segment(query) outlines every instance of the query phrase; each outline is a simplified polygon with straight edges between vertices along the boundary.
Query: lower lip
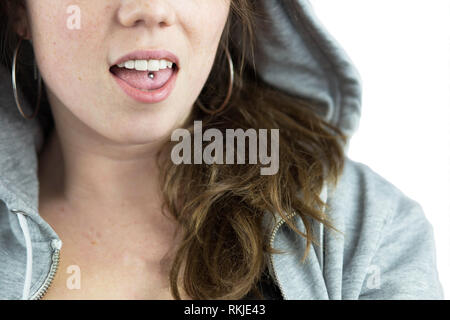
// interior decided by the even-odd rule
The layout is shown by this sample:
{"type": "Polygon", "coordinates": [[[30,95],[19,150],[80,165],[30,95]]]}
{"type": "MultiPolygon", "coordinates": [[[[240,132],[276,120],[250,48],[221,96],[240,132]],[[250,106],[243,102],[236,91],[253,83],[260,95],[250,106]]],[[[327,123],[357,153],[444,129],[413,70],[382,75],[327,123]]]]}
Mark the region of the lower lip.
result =
{"type": "Polygon", "coordinates": [[[174,88],[178,73],[178,69],[177,68],[168,81],[160,88],[154,90],[148,91],[143,91],[139,89],[133,87],[112,73],[111,74],[123,91],[129,96],[139,102],[150,104],[157,103],[163,101],[168,98],[173,89],[174,88]]]}

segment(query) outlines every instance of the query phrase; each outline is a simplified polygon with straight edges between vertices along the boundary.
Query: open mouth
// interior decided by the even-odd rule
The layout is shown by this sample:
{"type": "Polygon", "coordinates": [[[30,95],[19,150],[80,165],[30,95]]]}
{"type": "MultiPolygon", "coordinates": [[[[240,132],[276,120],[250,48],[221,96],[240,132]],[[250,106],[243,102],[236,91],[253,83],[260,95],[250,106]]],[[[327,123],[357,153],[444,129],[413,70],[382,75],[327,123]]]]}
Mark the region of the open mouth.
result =
{"type": "Polygon", "coordinates": [[[112,66],[109,70],[125,93],[138,101],[148,103],[154,103],[164,100],[170,93],[174,86],[175,79],[179,69],[176,63],[167,59],[152,59],[150,60],[128,60],[112,66]]]}
{"type": "Polygon", "coordinates": [[[130,60],[118,65],[115,65],[110,68],[110,72],[133,87],[140,90],[149,92],[149,91],[158,89],[164,86],[178,69],[176,63],[163,59],[161,60],[130,60]]]}

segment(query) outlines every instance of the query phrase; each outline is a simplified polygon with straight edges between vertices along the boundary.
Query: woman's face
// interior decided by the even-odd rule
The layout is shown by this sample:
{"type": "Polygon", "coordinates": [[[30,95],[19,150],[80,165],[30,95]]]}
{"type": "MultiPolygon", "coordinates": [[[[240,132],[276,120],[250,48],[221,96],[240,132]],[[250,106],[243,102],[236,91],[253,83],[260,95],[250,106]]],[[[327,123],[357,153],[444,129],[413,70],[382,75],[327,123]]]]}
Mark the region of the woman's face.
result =
{"type": "MultiPolygon", "coordinates": [[[[91,130],[115,142],[139,144],[158,141],[169,136],[174,128],[182,124],[188,116],[210,73],[230,8],[230,0],[57,0],[26,0],[28,24],[38,66],[45,84],[54,115],[64,125],[91,130]],[[132,69],[111,67],[125,56],[138,50],[165,50],[175,55],[178,60],[177,67],[162,69],[151,76],[148,72],[132,69]],[[154,94],[142,94],[131,87],[154,89],[166,83],[167,77],[174,88],[169,92],[154,94]]],[[[159,60],[159,68],[165,68],[159,57],[148,59],[148,51],[143,55],[125,60],[139,60],[139,68],[143,68],[143,60],[159,60]]],[[[156,66],[154,61],[146,64],[151,65],[150,70],[156,66]]],[[[174,56],[164,60],[172,61],[174,56]]]]}

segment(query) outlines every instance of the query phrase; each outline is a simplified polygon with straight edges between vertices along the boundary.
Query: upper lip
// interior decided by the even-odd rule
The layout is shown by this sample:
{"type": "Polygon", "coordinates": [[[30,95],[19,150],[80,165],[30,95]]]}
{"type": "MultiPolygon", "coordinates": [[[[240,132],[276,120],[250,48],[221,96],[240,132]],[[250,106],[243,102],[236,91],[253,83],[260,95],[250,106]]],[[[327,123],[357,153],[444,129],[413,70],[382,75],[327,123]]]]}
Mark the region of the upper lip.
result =
{"type": "Polygon", "coordinates": [[[113,63],[112,66],[120,64],[130,60],[149,60],[153,59],[158,60],[164,59],[172,62],[176,64],[178,68],[180,67],[179,60],[177,56],[171,52],[166,50],[139,50],[132,52],[125,55],[120,58],[113,63]]]}

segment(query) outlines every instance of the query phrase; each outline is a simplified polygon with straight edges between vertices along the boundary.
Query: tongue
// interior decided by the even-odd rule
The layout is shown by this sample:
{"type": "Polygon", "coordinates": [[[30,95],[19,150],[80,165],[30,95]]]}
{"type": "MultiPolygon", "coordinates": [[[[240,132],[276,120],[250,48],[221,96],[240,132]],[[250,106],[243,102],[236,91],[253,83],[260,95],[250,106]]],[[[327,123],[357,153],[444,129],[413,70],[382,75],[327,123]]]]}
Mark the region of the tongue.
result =
{"type": "Polygon", "coordinates": [[[162,69],[159,71],[139,71],[132,69],[128,69],[124,68],[114,67],[111,71],[119,78],[127,83],[131,86],[138,89],[147,90],[154,90],[159,88],[163,86],[169,80],[173,73],[173,69],[171,68],[162,69]],[[149,77],[150,72],[154,75],[153,79],[149,77]]]}

